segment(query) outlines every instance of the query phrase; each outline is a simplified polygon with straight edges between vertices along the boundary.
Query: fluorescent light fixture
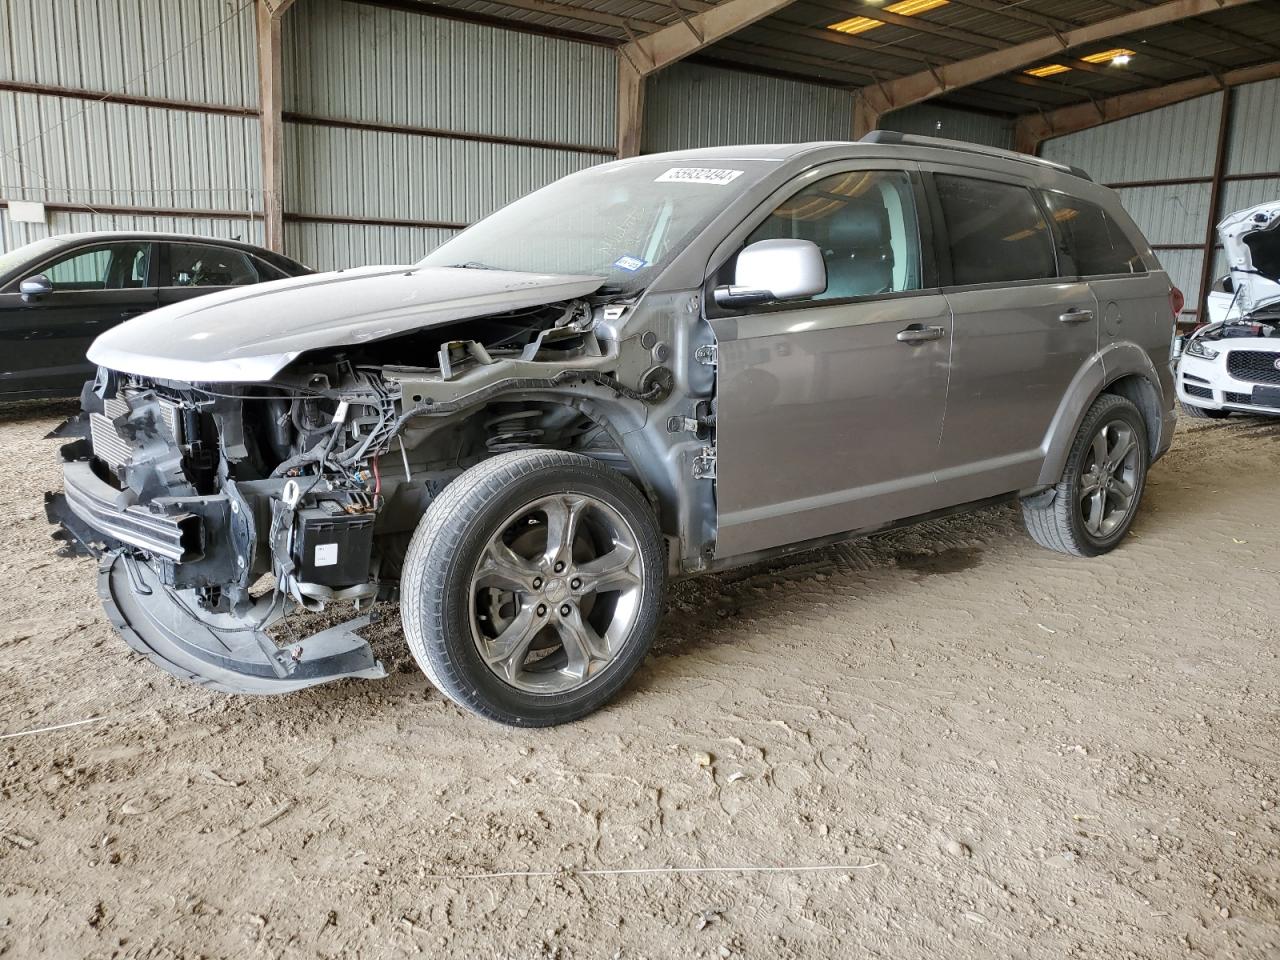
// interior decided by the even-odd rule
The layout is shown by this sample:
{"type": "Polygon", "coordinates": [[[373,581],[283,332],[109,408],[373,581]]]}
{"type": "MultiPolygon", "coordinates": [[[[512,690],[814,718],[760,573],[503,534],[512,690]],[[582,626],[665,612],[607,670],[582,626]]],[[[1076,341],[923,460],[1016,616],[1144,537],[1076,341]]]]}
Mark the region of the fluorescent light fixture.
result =
{"type": "MultiPolygon", "coordinates": [[[[887,12],[909,17],[946,5],[950,0],[899,0],[884,7],[887,12]]],[[[847,34],[860,34],[885,25],[882,21],[866,17],[855,17],[829,25],[827,29],[847,34]]]]}
{"type": "Polygon", "coordinates": [[[1111,62],[1128,63],[1135,51],[1125,48],[1114,48],[1102,52],[1088,55],[1080,58],[1086,62],[1097,64],[1111,62]]]}
{"type": "Polygon", "coordinates": [[[1054,63],[1023,71],[1028,75],[1042,78],[1051,76],[1070,71],[1071,68],[1061,64],[1054,63]]]}

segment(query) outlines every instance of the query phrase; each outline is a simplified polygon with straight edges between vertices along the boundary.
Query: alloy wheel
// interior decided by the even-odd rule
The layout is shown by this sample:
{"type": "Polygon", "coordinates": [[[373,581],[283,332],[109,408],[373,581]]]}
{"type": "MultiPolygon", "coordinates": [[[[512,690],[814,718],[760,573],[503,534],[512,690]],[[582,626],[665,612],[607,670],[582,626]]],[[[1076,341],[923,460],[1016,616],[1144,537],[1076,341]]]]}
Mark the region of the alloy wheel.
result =
{"type": "Polygon", "coordinates": [[[497,677],[517,689],[534,694],[565,694],[585,687],[601,675],[627,643],[637,620],[644,583],[644,571],[635,531],[618,511],[597,498],[581,494],[558,494],[536,500],[507,518],[485,545],[471,579],[469,594],[472,636],[482,660],[497,677]]]}
{"type": "Polygon", "coordinates": [[[1078,493],[1078,506],[1086,533],[1103,541],[1123,524],[1136,506],[1140,465],[1140,453],[1136,433],[1131,425],[1122,420],[1112,420],[1103,424],[1095,434],[1083,460],[1078,493]]]}

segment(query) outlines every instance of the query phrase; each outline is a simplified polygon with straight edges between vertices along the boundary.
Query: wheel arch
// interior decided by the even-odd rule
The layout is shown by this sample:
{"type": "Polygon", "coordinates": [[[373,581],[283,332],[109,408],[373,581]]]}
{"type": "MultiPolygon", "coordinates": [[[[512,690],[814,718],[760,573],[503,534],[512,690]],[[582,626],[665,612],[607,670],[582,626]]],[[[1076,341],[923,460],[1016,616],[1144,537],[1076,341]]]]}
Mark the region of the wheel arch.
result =
{"type": "Polygon", "coordinates": [[[1073,441],[1091,406],[1099,396],[1109,393],[1124,397],[1134,403],[1142,415],[1147,430],[1150,457],[1153,462],[1167,445],[1166,419],[1169,415],[1164,406],[1160,377],[1146,352],[1132,344],[1116,344],[1093,356],[1080,368],[1065,395],[1046,437],[1046,452],[1038,482],[1045,486],[1056,484],[1061,476],[1073,441]]]}

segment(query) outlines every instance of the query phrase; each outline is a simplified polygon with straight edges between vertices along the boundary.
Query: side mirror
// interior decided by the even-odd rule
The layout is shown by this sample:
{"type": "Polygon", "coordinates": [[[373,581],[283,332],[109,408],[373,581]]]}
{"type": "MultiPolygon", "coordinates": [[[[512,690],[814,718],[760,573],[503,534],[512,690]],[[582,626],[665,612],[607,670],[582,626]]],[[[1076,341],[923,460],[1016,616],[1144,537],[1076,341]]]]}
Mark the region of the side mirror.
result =
{"type": "Polygon", "coordinates": [[[53,292],[53,285],[45,275],[37,274],[22,280],[19,289],[24,302],[32,302],[53,292]]]}
{"type": "Polygon", "coordinates": [[[1235,285],[1233,277],[1229,274],[1219,279],[1218,283],[1223,292],[1230,293],[1235,293],[1235,285]]]}
{"type": "Polygon", "coordinates": [[[755,242],[742,250],[737,259],[733,285],[717,287],[714,291],[715,302],[721,307],[741,307],[808,298],[823,293],[827,288],[826,267],[820,248],[811,241],[796,239],[769,239],[755,242]]]}

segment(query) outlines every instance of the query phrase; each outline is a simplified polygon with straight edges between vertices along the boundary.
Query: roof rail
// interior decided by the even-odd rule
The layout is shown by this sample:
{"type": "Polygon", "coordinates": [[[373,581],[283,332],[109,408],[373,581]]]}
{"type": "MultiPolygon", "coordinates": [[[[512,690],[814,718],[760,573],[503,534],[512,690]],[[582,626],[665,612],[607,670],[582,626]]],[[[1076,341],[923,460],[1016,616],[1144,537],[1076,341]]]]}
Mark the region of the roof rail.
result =
{"type": "Polygon", "coordinates": [[[1013,151],[969,142],[882,130],[873,130],[862,137],[859,142],[873,144],[888,144],[939,148],[997,157],[1018,162],[1041,165],[1087,180],[1092,180],[1089,174],[1079,167],[1064,164],[1013,151]]]}

